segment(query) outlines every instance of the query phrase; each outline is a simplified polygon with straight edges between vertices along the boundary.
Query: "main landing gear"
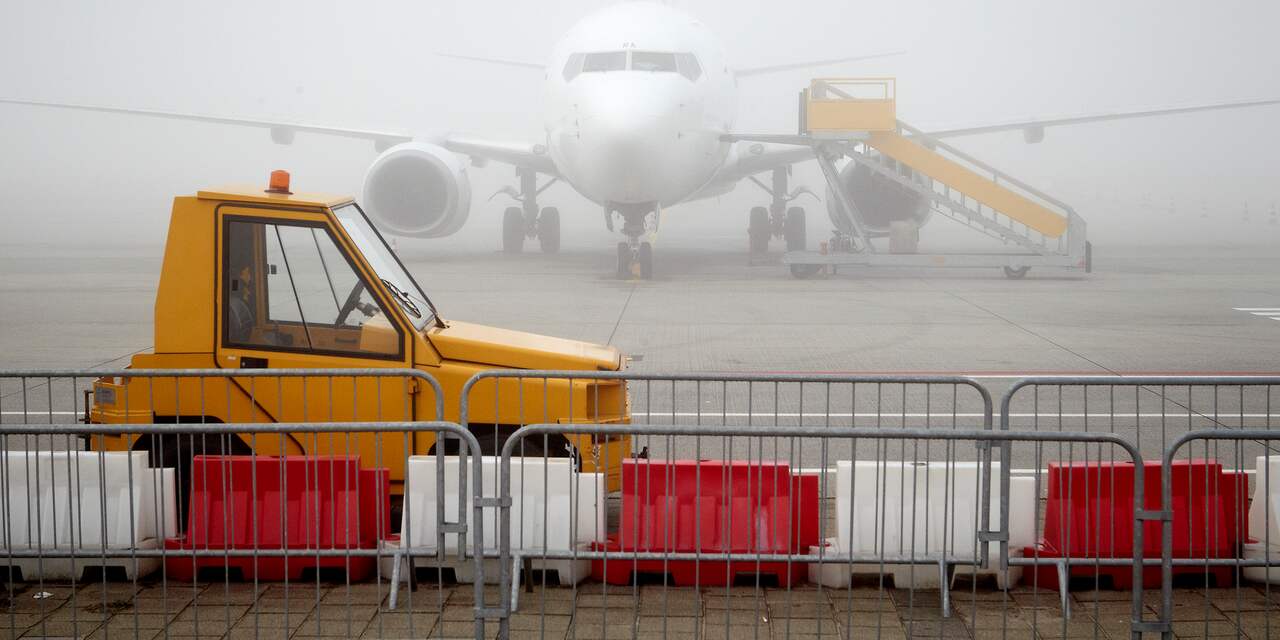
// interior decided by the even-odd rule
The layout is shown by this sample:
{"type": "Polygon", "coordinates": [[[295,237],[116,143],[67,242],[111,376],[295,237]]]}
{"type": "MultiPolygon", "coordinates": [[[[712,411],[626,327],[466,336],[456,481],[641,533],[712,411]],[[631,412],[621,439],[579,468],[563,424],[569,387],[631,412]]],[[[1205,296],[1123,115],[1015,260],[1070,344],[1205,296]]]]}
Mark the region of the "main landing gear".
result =
{"type": "Polygon", "coordinates": [[[793,190],[788,189],[790,167],[780,167],[772,171],[771,185],[766,185],[754,176],[748,178],[772,197],[769,207],[759,206],[751,208],[749,216],[748,235],[750,252],[753,256],[766,253],[772,238],[779,237],[784,239],[787,251],[804,251],[807,245],[806,213],[801,206],[786,206],[802,195],[814,195],[811,191],[803,187],[793,190]]]}
{"type": "MultiPolygon", "coordinates": [[[[646,222],[652,214],[656,224],[657,216],[656,210],[630,209],[616,211],[624,220],[622,232],[628,239],[618,243],[616,275],[620,279],[638,278],[646,280],[653,278],[653,252],[651,243],[640,239],[647,230],[646,222]]],[[[606,226],[612,231],[614,210],[606,208],[606,226]]]]}
{"type": "Polygon", "coordinates": [[[517,174],[520,179],[520,188],[505,187],[493,195],[507,194],[521,204],[506,208],[503,216],[502,245],[504,252],[510,254],[522,253],[525,238],[537,238],[542,252],[549,254],[559,253],[560,245],[560,214],[556,207],[544,207],[540,209],[537,203],[537,196],[559,179],[553,178],[541,187],[537,186],[537,173],[527,169],[517,169],[517,174]]]}

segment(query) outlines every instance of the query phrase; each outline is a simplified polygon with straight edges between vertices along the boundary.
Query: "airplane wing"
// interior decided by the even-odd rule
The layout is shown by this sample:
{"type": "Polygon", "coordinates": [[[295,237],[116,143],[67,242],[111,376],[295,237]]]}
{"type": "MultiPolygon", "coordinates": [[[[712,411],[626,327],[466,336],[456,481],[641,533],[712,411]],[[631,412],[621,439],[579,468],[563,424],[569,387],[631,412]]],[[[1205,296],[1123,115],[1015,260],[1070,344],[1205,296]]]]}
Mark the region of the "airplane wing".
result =
{"type": "MultiPolygon", "coordinates": [[[[1092,114],[1016,120],[1000,123],[954,128],[941,128],[926,130],[928,136],[936,138],[953,137],[1022,130],[1027,143],[1037,143],[1043,140],[1046,127],[1183,114],[1214,110],[1233,109],[1280,104],[1280,99],[1256,99],[1092,114]]],[[[812,159],[814,154],[809,147],[765,142],[739,141],[729,162],[704,189],[690,199],[698,199],[720,195],[730,190],[732,184],[749,176],[776,168],[812,159]]],[[[772,136],[779,139],[796,138],[791,135],[772,136]]],[[[752,136],[758,140],[771,136],[752,136]]]]}
{"type": "Polygon", "coordinates": [[[751,176],[778,168],[784,167],[815,158],[812,147],[799,145],[738,141],[735,145],[729,159],[709,182],[700,190],[684,200],[686,202],[716,197],[732,191],[739,182],[751,176]]]}
{"type": "Polygon", "coordinates": [[[442,52],[435,52],[437,56],[462,60],[519,68],[545,70],[547,65],[542,63],[527,61],[498,58],[473,56],[454,54],[442,52]]]}
{"type": "Polygon", "coordinates": [[[1280,104],[1280,99],[1263,99],[1224,102],[1145,109],[1093,114],[1038,118],[1030,118],[999,123],[955,128],[942,128],[927,130],[929,135],[936,138],[953,137],[1019,130],[1023,131],[1027,143],[1037,143],[1043,140],[1044,129],[1048,127],[1181,114],[1215,110],[1231,109],[1280,104]]]}
{"type": "Polygon", "coordinates": [[[823,66],[841,63],[873,59],[900,55],[905,54],[905,49],[885,52],[819,60],[802,61],[798,62],[764,66],[735,69],[735,75],[739,77],[748,77],[819,66],[823,66]]]}
{"type": "Polygon", "coordinates": [[[294,132],[304,132],[371,140],[380,151],[395,144],[412,140],[412,135],[398,132],[340,127],[296,122],[242,118],[190,113],[53,102],[0,98],[2,103],[96,112],[146,116],[158,118],[205,122],[269,129],[273,140],[281,144],[292,143],[294,132]]]}
{"type": "MultiPolygon", "coordinates": [[[[55,102],[0,98],[1,103],[95,112],[143,116],[158,118],[214,123],[268,129],[274,142],[281,144],[291,144],[296,132],[302,132],[370,140],[380,152],[396,144],[413,140],[414,136],[401,132],[342,127],[294,122],[188,113],[55,102]]],[[[513,142],[492,141],[461,135],[448,135],[432,141],[460,154],[477,159],[489,159],[532,169],[551,175],[559,175],[542,145],[513,142]]]]}
{"type": "Polygon", "coordinates": [[[494,160],[519,167],[531,169],[548,176],[560,176],[552,159],[547,153],[545,145],[513,142],[494,141],[466,135],[451,134],[444,137],[440,142],[445,148],[460,154],[469,156],[474,160],[494,160]]]}

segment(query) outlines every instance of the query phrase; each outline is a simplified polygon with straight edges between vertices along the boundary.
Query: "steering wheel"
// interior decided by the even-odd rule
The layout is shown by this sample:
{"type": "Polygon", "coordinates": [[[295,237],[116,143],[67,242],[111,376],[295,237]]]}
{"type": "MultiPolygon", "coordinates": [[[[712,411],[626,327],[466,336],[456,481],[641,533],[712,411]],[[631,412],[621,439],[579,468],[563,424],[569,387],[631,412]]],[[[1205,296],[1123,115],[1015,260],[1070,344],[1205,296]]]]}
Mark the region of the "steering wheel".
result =
{"type": "Polygon", "coordinates": [[[351,290],[339,311],[334,325],[340,326],[344,325],[347,318],[353,310],[359,308],[367,317],[372,317],[373,313],[369,312],[368,305],[359,305],[360,294],[364,289],[364,282],[358,280],[351,290]]]}

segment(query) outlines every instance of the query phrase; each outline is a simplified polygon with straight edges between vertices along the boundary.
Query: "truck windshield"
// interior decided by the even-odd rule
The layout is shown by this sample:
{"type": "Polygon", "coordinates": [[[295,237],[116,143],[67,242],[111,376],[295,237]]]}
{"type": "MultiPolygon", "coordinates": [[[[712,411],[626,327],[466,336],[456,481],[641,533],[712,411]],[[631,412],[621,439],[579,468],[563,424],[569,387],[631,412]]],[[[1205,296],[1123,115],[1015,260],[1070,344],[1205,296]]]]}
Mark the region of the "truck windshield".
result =
{"type": "Polygon", "coordinates": [[[334,213],[343,228],[387,289],[390,295],[404,311],[406,316],[417,330],[421,330],[437,316],[435,308],[380,235],[372,226],[358,206],[353,203],[335,209],[334,213]]]}

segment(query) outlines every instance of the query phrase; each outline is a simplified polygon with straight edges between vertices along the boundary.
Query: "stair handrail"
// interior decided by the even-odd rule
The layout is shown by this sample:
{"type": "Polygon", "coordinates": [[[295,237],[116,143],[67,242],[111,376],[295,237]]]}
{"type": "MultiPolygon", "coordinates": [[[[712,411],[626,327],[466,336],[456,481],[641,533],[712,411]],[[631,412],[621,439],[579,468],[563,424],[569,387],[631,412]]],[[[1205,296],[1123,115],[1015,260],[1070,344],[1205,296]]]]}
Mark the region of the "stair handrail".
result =
{"type": "Polygon", "coordinates": [[[1012,176],[1001,171],[905,122],[898,119],[897,123],[900,131],[905,132],[918,141],[928,142],[926,146],[932,149],[940,148],[959,159],[977,168],[990,174],[995,182],[1003,184],[1007,183],[1019,189],[1024,195],[1031,196],[1057,208],[1069,220],[1077,219],[1077,215],[1073,208],[1067,204],[1012,176]]]}

